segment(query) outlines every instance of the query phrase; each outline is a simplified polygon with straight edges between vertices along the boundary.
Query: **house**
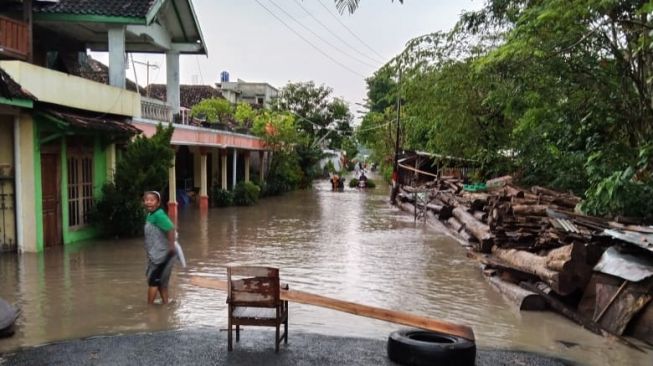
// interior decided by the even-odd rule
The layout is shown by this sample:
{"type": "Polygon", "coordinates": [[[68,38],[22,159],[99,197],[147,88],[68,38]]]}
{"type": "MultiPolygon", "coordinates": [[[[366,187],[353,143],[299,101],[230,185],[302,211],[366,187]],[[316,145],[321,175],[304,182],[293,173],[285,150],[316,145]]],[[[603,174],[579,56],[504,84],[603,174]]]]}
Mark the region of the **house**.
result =
{"type": "Polygon", "coordinates": [[[279,95],[279,91],[268,83],[262,82],[249,82],[239,79],[235,82],[224,81],[217,85],[225,99],[229,100],[233,105],[241,102],[246,102],[254,105],[267,106],[279,95]]]}
{"type": "MultiPolygon", "coordinates": [[[[5,0],[0,3],[0,143],[0,226],[0,250],[27,252],[39,252],[50,246],[64,245],[96,236],[97,232],[89,220],[89,213],[104,184],[111,180],[120,147],[137,133],[152,134],[158,123],[171,123],[180,110],[179,57],[185,54],[206,54],[206,48],[191,0],[67,0],[51,1],[29,0],[5,0]],[[133,89],[137,87],[125,78],[125,60],[128,52],[165,53],[167,70],[166,101],[143,97],[133,89]],[[88,57],[87,50],[109,52],[109,66],[105,67],[88,57]]],[[[249,167],[249,152],[258,150],[262,158],[264,150],[262,141],[253,137],[220,134],[195,127],[179,125],[173,137],[173,145],[195,152],[197,185],[203,188],[203,201],[207,202],[206,154],[225,157],[220,168],[227,177],[227,148],[233,165],[230,174],[235,178],[249,175],[249,170],[236,173],[236,167],[249,167]]],[[[175,192],[175,167],[171,171],[170,192],[175,192]]],[[[170,207],[176,208],[174,195],[170,207]]]]}

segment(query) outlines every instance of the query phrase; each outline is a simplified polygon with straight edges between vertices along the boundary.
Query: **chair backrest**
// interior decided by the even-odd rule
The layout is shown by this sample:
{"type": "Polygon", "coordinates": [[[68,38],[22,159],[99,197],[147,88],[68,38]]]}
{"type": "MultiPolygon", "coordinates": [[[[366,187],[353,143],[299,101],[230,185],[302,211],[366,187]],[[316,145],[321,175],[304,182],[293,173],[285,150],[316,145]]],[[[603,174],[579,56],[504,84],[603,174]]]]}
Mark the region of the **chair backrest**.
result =
{"type": "Polygon", "coordinates": [[[230,304],[234,306],[263,307],[275,307],[280,304],[280,289],[279,272],[278,268],[255,266],[228,266],[227,273],[228,293],[230,304]]]}

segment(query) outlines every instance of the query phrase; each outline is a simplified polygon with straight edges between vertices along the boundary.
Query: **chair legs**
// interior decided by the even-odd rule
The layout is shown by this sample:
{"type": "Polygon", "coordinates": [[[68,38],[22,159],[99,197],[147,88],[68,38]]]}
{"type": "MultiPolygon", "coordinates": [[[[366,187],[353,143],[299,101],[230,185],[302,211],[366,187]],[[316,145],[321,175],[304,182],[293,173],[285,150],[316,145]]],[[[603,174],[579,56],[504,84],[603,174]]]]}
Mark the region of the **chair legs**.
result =
{"type": "Polygon", "coordinates": [[[233,350],[232,339],[232,326],[231,317],[229,317],[228,324],[228,351],[232,351],[233,350]]]}
{"type": "Polygon", "coordinates": [[[275,353],[278,353],[279,351],[279,343],[281,342],[280,335],[280,325],[278,322],[276,326],[275,346],[275,353]]]}
{"type": "Polygon", "coordinates": [[[288,344],[288,319],[287,316],[284,322],[284,343],[287,344],[288,344]]]}

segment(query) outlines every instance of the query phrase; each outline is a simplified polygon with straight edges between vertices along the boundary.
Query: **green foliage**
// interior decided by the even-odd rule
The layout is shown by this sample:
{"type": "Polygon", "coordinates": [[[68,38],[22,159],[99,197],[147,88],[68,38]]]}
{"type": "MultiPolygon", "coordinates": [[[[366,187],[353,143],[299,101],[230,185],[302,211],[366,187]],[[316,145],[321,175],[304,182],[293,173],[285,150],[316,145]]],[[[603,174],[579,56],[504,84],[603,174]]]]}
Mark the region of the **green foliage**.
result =
{"type": "Polygon", "coordinates": [[[91,220],[98,228],[103,236],[112,238],[131,237],[141,235],[145,221],[145,212],[143,208],[141,199],[127,196],[123,192],[119,192],[114,183],[106,183],[102,188],[102,198],[97,201],[91,213],[91,220]]]}
{"type": "Polygon", "coordinates": [[[114,177],[114,183],[108,183],[102,188],[103,196],[96,202],[91,218],[105,236],[112,237],[128,237],[141,234],[143,229],[145,215],[142,204],[142,196],[145,191],[153,190],[161,191],[167,186],[168,178],[168,171],[175,153],[170,144],[170,140],[175,128],[171,125],[167,127],[159,125],[155,134],[150,138],[140,135],[128,144],[121,158],[116,165],[116,171],[114,177]]]}
{"type": "Polygon", "coordinates": [[[653,138],[653,83],[653,19],[650,15],[652,1],[558,0],[537,1],[519,0],[489,0],[481,10],[464,14],[457,25],[448,33],[438,32],[418,37],[408,42],[406,49],[367,80],[369,111],[357,132],[357,139],[372,151],[372,159],[381,163],[382,172],[391,164],[394,151],[393,102],[398,94],[402,96],[401,145],[406,150],[421,150],[478,161],[480,179],[510,173],[526,184],[538,184],[585,194],[587,201],[584,207],[588,212],[603,215],[633,215],[650,216],[646,203],[652,200],[650,183],[642,178],[641,171],[649,171],[638,160],[638,155],[653,138]],[[403,72],[401,88],[394,81],[400,67],[403,72]]]}
{"type": "Polygon", "coordinates": [[[270,170],[267,179],[267,188],[264,192],[264,196],[276,196],[294,190],[298,188],[303,175],[302,169],[299,164],[297,155],[291,151],[276,151],[273,155],[270,165],[270,170]]]}
{"type": "Polygon", "coordinates": [[[306,139],[305,144],[314,147],[323,145],[335,149],[339,149],[344,138],[352,135],[351,121],[353,117],[346,102],[341,99],[331,97],[332,89],[323,85],[317,87],[314,82],[289,83],[281,89],[279,101],[274,106],[275,111],[286,111],[296,117],[297,129],[306,139]]]}
{"type": "Polygon", "coordinates": [[[357,178],[352,178],[349,182],[348,184],[350,188],[354,188],[358,187],[359,181],[357,178]]]}
{"type": "Polygon", "coordinates": [[[373,180],[368,178],[366,182],[366,188],[367,188],[371,189],[376,188],[376,184],[373,180]]]}
{"type": "Polygon", "coordinates": [[[234,198],[233,200],[234,204],[241,206],[249,206],[254,204],[258,201],[261,191],[260,187],[255,184],[251,182],[239,182],[234,189],[234,198]]]}
{"type": "Polygon", "coordinates": [[[207,122],[212,123],[225,122],[226,118],[232,114],[232,107],[230,102],[222,98],[212,98],[203,100],[191,107],[191,116],[202,119],[205,118],[207,122]]]}
{"type": "Polygon", "coordinates": [[[332,174],[336,172],[335,166],[331,160],[328,160],[325,166],[328,172],[332,174]]]}
{"type": "Polygon", "coordinates": [[[220,188],[218,185],[213,185],[211,192],[211,197],[213,204],[217,207],[226,207],[230,206],[234,204],[234,195],[231,191],[220,188]]]}
{"type": "Polygon", "coordinates": [[[253,109],[250,104],[245,102],[237,103],[234,119],[238,122],[241,127],[247,127],[251,126],[256,116],[256,112],[253,109]]]}

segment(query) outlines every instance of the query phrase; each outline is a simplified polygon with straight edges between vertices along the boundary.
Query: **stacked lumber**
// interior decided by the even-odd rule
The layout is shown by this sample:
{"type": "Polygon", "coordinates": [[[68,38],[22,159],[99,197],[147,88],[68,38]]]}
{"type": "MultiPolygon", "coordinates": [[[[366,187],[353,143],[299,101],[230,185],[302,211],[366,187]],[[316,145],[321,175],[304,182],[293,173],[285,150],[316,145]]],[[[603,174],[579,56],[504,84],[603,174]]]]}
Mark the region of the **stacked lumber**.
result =
{"type": "MultiPolygon", "coordinates": [[[[422,212],[421,217],[437,219],[455,236],[473,248],[467,256],[477,259],[483,266],[488,281],[502,293],[515,302],[520,309],[539,309],[543,300],[555,310],[593,331],[600,334],[621,335],[636,313],[646,313],[645,307],[653,298],[653,280],[629,287],[630,291],[637,294],[615,302],[619,295],[618,286],[611,290],[612,296],[606,299],[594,294],[600,288],[595,285],[597,274],[593,274],[593,269],[606,249],[611,246],[625,244],[603,234],[606,229],[630,229],[640,232],[653,234],[653,227],[629,226],[605,219],[581,215],[574,212],[581,199],[574,195],[537,186],[525,189],[512,183],[511,177],[502,177],[488,182],[483,191],[470,191],[470,186],[466,187],[461,179],[454,177],[442,177],[419,187],[400,187],[399,206],[408,211],[422,212]],[[584,293],[583,301],[579,304],[579,295],[584,293]],[[569,308],[576,302],[578,309],[569,308]]],[[[646,333],[653,323],[640,321],[633,326],[641,326],[636,332],[646,333]]]]}

